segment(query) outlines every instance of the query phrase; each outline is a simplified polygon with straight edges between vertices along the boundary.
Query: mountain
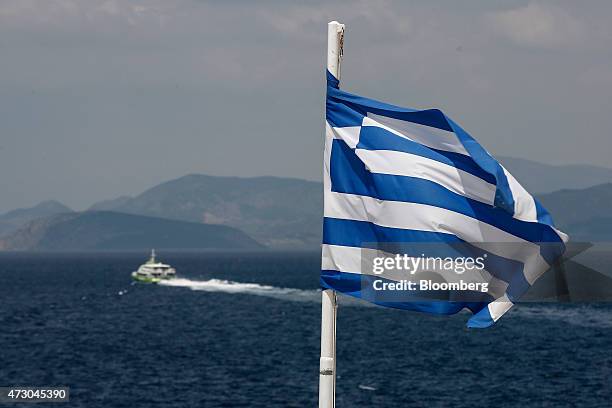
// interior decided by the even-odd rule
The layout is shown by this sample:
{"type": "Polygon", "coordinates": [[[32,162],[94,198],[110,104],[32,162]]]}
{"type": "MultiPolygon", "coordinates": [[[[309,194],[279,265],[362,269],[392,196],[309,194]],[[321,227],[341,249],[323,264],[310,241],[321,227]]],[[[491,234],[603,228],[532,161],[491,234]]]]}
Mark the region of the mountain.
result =
{"type": "MultiPolygon", "coordinates": [[[[200,223],[224,225],[239,228],[260,242],[270,246],[287,248],[319,245],[321,236],[322,194],[322,183],[289,178],[267,177],[244,178],[232,177],[220,177],[192,174],[160,184],[131,199],[126,200],[109,209],[116,212],[142,215],[200,223]]],[[[93,208],[97,208],[102,204],[95,204],[93,208]]]]}
{"type": "Polygon", "coordinates": [[[72,212],[73,210],[59,202],[51,200],[42,202],[35,206],[28,208],[22,208],[10,211],[4,214],[0,215],[0,237],[5,236],[19,229],[20,227],[29,222],[36,219],[53,215],[72,212]]]}
{"type": "MultiPolygon", "coordinates": [[[[239,229],[267,246],[279,248],[298,248],[313,247],[320,244],[322,207],[322,183],[297,179],[273,177],[237,178],[192,174],[157,185],[134,197],[125,196],[96,203],[90,208],[89,212],[108,211],[204,224],[222,225],[239,229]]],[[[501,161],[530,192],[539,194],[540,199],[551,212],[557,224],[574,238],[585,239],[608,239],[612,217],[608,215],[608,203],[612,203],[610,188],[612,181],[612,169],[585,165],[572,165],[554,166],[517,158],[501,157],[501,161]]],[[[26,222],[40,217],[72,211],[57,202],[46,202],[30,209],[15,210],[0,217],[0,236],[13,232],[26,222]]]]}
{"type": "Polygon", "coordinates": [[[543,205],[552,215],[557,227],[569,234],[573,240],[612,241],[612,214],[610,209],[612,204],[612,182],[583,189],[565,189],[547,194],[540,195],[537,197],[543,205]]]}
{"type": "Polygon", "coordinates": [[[573,224],[569,224],[564,231],[567,231],[570,235],[572,240],[577,241],[585,241],[612,242],[612,217],[600,217],[573,224]]]}
{"type": "Polygon", "coordinates": [[[133,198],[129,196],[121,196],[114,199],[104,200],[96,203],[89,208],[88,211],[110,211],[123,205],[133,198]]]}
{"type": "Polygon", "coordinates": [[[498,157],[499,160],[527,190],[534,194],[538,194],[551,192],[563,189],[579,189],[612,182],[612,169],[603,167],[587,165],[554,165],[544,164],[524,159],[503,157],[498,157]]]}
{"type": "MultiPolygon", "coordinates": [[[[295,179],[272,177],[240,178],[232,177],[219,177],[193,174],[160,184],[133,198],[125,197],[96,204],[92,208],[97,209],[101,208],[118,212],[203,223],[225,225],[241,229],[257,240],[269,246],[279,248],[312,247],[321,243],[322,187],[321,183],[295,179]]],[[[610,184],[591,187],[601,180],[612,183],[612,169],[593,166],[552,166],[521,159],[502,157],[501,161],[531,192],[544,191],[561,187],[579,186],[575,189],[540,194],[541,200],[552,213],[557,224],[575,232],[582,231],[578,236],[583,237],[590,235],[584,222],[596,216],[602,219],[608,217],[606,203],[612,203],[612,197],[605,194],[610,184]],[[593,207],[593,211],[587,212],[584,219],[575,219],[573,214],[579,212],[585,203],[593,207]],[[584,196],[590,197],[594,202],[584,201],[584,196]]],[[[597,234],[598,240],[605,236],[605,231],[597,234]]]]}
{"type": "Polygon", "coordinates": [[[0,240],[0,250],[77,250],[148,250],[152,248],[179,249],[262,249],[262,245],[241,231],[230,227],[178,221],[142,216],[100,211],[88,211],[90,212],[62,214],[35,220],[9,236],[0,240]]]}

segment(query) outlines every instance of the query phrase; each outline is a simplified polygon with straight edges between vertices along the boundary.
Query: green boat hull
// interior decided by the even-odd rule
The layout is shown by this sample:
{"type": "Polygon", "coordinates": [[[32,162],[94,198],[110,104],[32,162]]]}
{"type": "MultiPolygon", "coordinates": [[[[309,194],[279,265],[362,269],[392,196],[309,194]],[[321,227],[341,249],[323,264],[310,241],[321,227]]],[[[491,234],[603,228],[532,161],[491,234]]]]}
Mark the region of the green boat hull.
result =
{"type": "Polygon", "coordinates": [[[163,280],[170,280],[175,278],[157,278],[142,276],[132,272],[132,276],[133,280],[139,282],[143,283],[156,284],[163,280]]]}

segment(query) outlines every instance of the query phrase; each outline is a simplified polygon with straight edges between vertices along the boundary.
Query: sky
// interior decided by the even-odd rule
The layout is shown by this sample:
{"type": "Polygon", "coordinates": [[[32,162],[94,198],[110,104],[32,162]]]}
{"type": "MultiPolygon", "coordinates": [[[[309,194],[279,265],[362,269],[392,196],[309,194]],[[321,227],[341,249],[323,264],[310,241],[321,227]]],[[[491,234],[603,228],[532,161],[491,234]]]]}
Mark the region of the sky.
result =
{"type": "Polygon", "coordinates": [[[606,1],[343,1],[226,1],[0,0],[0,212],[54,198],[76,209],[85,209],[98,200],[137,194],[161,182],[192,173],[239,176],[275,175],[320,180],[323,143],[326,41],[327,22],[335,19],[347,24],[341,86],[350,92],[411,108],[439,108],[465,128],[492,153],[555,164],[580,163],[612,167],[612,24],[612,2],[606,1]]]}

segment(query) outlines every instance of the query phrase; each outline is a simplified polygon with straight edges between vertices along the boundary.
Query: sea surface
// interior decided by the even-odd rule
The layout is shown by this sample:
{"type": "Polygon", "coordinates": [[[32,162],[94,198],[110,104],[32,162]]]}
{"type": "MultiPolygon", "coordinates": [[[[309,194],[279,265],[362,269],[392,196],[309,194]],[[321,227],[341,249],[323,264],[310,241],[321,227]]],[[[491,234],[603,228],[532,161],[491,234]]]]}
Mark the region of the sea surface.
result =
{"type": "MultiPolygon", "coordinates": [[[[144,253],[94,254],[0,254],[0,386],[70,386],[71,397],[68,403],[31,405],[37,407],[314,407],[317,401],[320,317],[320,294],[318,287],[319,256],[315,253],[161,253],[158,257],[176,267],[181,278],[167,285],[133,284],[129,276],[148,256],[144,253]]],[[[446,318],[375,307],[341,297],[338,315],[337,407],[612,407],[612,305],[606,304],[519,304],[493,328],[484,330],[466,330],[467,312],[446,318]]]]}

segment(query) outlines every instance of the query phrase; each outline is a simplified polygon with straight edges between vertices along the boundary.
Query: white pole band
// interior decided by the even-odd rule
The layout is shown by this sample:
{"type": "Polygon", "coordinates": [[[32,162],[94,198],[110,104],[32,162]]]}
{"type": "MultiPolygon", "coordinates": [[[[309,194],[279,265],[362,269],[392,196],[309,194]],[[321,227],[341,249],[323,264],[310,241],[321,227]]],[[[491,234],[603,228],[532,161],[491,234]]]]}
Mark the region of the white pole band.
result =
{"type": "Polygon", "coordinates": [[[328,22],[328,41],[327,64],[327,68],[339,81],[340,77],[340,65],[343,49],[343,42],[345,25],[341,24],[336,21],[328,22]]]}

